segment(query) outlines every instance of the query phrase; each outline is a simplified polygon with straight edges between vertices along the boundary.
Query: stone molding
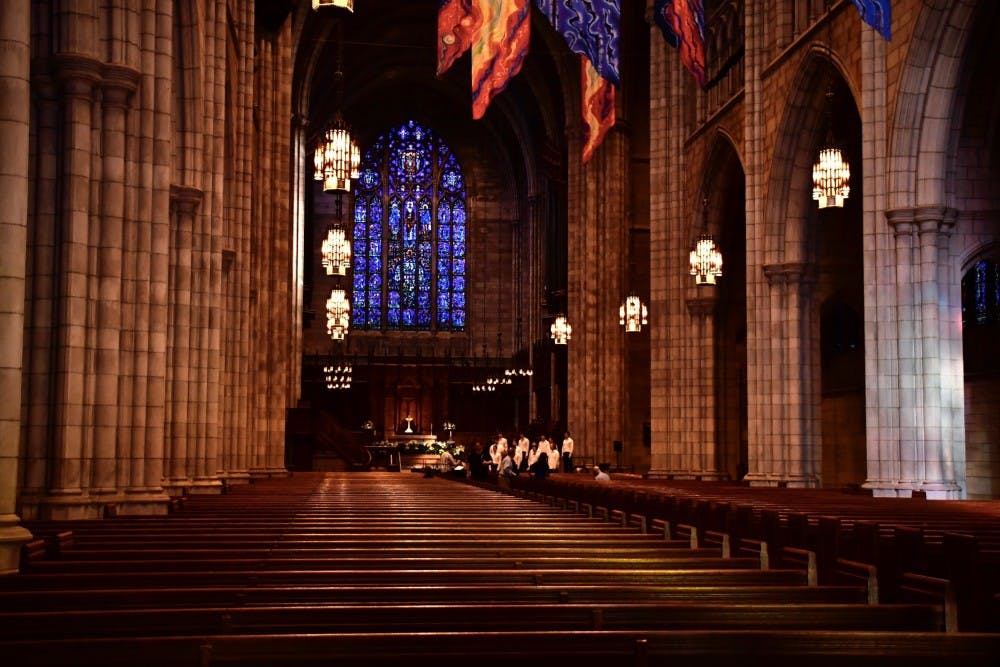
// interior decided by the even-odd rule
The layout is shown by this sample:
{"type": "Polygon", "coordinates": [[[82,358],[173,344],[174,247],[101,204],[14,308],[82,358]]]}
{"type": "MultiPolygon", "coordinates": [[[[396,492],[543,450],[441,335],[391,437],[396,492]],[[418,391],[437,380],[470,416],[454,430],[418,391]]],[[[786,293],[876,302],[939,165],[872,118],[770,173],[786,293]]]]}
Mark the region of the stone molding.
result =
{"type": "Polygon", "coordinates": [[[803,262],[786,262],[763,265],[762,267],[764,275],[770,285],[800,282],[808,284],[816,282],[816,268],[814,264],[803,262]]]}
{"type": "Polygon", "coordinates": [[[193,186],[171,184],[170,189],[170,204],[172,209],[180,213],[188,214],[192,214],[196,213],[204,197],[204,191],[193,186]]]}

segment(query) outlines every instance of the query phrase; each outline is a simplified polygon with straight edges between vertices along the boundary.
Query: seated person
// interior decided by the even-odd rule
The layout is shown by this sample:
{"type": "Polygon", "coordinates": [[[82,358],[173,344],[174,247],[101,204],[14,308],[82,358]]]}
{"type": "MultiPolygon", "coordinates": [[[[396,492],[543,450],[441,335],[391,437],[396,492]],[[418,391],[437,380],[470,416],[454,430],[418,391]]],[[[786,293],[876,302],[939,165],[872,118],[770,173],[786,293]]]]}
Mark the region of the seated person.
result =
{"type": "Polygon", "coordinates": [[[595,465],[593,469],[595,481],[600,482],[609,482],[612,480],[606,470],[606,466],[599,466],[595,465]]]}
{"type": "Polygon", "coordinates": [[[453,472],[458,464],[458,463],[451,452],[451,448],[449,447],[443,449],[439,456],[438,469],[442,474],[449,474],[453,472]]]}

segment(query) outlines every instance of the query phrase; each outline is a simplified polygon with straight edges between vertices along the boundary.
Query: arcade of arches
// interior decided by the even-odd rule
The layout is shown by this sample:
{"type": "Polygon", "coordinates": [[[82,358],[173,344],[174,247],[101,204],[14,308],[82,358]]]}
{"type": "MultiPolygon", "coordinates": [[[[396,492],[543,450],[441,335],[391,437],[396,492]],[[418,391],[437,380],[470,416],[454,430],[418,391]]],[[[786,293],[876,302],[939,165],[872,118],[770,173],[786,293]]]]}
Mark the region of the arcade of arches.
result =
{"type": "Polygon", "coordinates": [[[353,14],[294,0],[9,1],[0,4],[2,55],[0,268],[0,570],[15,570],[25,519],[165,512],[172,493],[217,493],[225,486],[314,464],[292,422],[323,423],[327,439],[389,438],[405,424],[430,437],[453,421],[459,442],[517,430],[573,434],[578,454],[658,477],[741,478],[753,485],[863,488],[876,495],[951,498],[1000,498],[1000,355],[997,293],[1000,229],[1000,88],[992,68],[1000,59],[1000,7],[992,0],[896,0],[890,42],[863,23],[847,0],[718,0],[707,3],[707,84],[700,91],[641,3],[622,3],[622,73],[615,124],[590,162],[582,165],[578,61],[536,11],[525,66],[478,121],[471,120],[468,57],[435,76],[436,1],[357,0],[353,14]],[[425,194],[449,212],[422,236],[392,238],[399,216],[410,215],[393,161],[374,150],[406,127],[420,127],[452,161],[434,161],[425,194]],[[348,194],[332,196],[311,179],[311,149],[324,126],[339,111],[350,124],[370,171],[348,194]],[[811,164],[829,130],[851,160],[851,191],[844,207],[819,211],[811,197],[811,164]],[[688,251],[704,230],[714,234],[725,259],[718,287],[696,287],[688,271],[688,251]],[[333,223],[355,234],[353,274],[328,277],[320,265],[319,245],[333,223]],[[335,286],[355,300],[351,331],[342,342],[327,336],[323,304],[335,286]],[[631,335],[618,326],[618,306],[631,291],[649,304],[649,326],[631,335]],[[494,392],[471,391],[486,375],[514,367],[534,370],[494,392]],[[322,367],[350,364],[351,388],[327,390],[322,367]],[[568,346],[552,345],[548,325],[563,312],[574,328],[568,346]],[[416,269],[395,254],[426,244],[416,269]]]}

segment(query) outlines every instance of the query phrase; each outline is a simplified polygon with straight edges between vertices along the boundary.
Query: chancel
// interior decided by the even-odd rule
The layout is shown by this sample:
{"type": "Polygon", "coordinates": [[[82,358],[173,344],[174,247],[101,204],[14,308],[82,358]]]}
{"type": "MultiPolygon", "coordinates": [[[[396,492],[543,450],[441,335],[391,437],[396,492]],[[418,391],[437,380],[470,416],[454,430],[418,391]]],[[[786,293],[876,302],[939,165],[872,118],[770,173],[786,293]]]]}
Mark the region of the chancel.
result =
{"type": "Polygon", "coordinates": [[[6,0],[0,4],[0,193],[0,573],[0,661],[21,664],[129,664],[133,648],[152,664],[306,664],[336,655],[349,664],[385,664],[404,654],[440,665],[486,651],[473,634],[507,630],[511,656],[648,661],[748,646],[731,635],[713,645],[695,631],[758,632],[754,647],[821,663],[882,650],[890,664],[994,664],[999,599],[1000,375],[1000,4],[993,0],[200,0],[6,0]],[[600,604],[623,605],[621,626],[600,604]],[[822,633],[796,644],[794,630],[822,633]]]}

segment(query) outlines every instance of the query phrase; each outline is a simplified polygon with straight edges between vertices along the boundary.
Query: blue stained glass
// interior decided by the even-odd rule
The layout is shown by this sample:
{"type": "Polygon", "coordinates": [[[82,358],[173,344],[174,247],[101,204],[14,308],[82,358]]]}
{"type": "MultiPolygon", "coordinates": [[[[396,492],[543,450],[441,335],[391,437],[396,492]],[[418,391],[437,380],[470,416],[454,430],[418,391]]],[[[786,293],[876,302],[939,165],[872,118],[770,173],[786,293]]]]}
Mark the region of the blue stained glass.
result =
{"type": "Polygon", "coordinates": [[[466,229],[465,184],[461,167],[446,143],[426,128],[411,119],[383,134],[365,151],[356,196],[354,216],[355,323],[363,312],[367,328],[378,327],[384,317],[392,329],[427,329],[435,320],[442,329],[460,329],[464,326],[466,229]],[[382,261],[382,242],[389,242],[387,264],[382,261]],[[387,304],[382,304],[382,279],[387,283],[387,304]],[[356,276],[367,277],[367,295],[363,284],[356,276]],[[432,297],[432,286],[437,288],[437,297],[432,297]],[[456,305],[463,310],[459,313],[452,312],[456,305]]]}
{"type": "Polygon", "coordinates": [[[365,323],[365,312],[362,308],[355,306],[355,307],[352,313],[352,327],[363,327],[365,323]]]}
{"type": "Polygon", "coordinates": [[[390,203],[388,220],[389,224],[389,230],[391,234],[399,234],[400,227],[400,223],[402,215],[400,207],[400,202],[395,199],[390,203]]]}
{"type": "Polygon", "coordinates": [[[355,273],[353,279],[353,287],[356,294],[361,292],[365,289],[366,277],[364,273],[355,273]]]}

